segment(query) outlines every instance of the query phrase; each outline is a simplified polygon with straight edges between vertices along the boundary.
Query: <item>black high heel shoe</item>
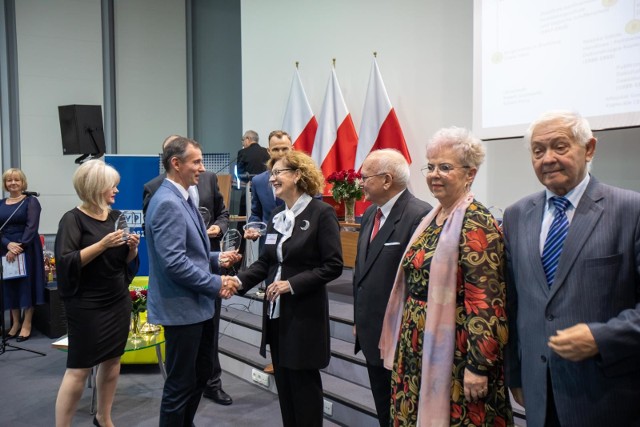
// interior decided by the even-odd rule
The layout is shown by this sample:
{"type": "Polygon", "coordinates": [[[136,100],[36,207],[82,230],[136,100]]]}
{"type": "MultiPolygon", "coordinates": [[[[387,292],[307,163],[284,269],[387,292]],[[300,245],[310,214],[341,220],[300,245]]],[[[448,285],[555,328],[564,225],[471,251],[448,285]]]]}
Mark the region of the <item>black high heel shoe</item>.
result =
{"type": "Polygon", "coordinates": [[[102,427],[101,426],[98,421],[97,418],[97,416],[94,416],[93,422],[94,426],[98,427],[102,427]]]}
{"type": "Polygon", "coordinates": [[[16,339],[17,342],[22,342],[28,340],[30,337],[30,335],[26,336],[19,335],[16,339]]]}

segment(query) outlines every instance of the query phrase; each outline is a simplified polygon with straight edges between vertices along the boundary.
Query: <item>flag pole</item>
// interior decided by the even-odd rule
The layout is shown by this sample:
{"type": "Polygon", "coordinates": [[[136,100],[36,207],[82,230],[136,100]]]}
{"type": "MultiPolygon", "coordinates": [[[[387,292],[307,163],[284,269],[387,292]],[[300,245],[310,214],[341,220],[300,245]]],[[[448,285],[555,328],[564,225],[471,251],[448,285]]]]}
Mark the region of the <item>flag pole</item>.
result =
{"type": "Polygon", "coordinates": [[[336,58],[333,58],[332,61],[333,68],[335,69],[336,62],[336,58]]]}
{"type": "Polygon", "coordinates": [[[296,69],[299,69],[299,61],[296,61],[295,64],[296,69]]]}
{"type": "Polygon", "coordinates": [[[377,53],[375,50],[373,53],[374,58],[377,58],[377,53]]]}

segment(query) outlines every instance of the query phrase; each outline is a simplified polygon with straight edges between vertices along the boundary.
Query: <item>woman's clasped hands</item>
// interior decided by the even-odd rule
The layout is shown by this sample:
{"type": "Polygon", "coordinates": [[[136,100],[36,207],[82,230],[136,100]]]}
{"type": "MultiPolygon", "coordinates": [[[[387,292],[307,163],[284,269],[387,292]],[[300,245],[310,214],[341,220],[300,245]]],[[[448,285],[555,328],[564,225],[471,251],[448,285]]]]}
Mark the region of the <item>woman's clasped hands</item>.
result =
{"type": "Polygon", "coordinates": [[[7,260],[8,262],[12,262],[16,259],[19,254],[23,252],[22,244],[14,242],[10,242],[7,246],[8,251],[6,257],[7,255],[7,260]]]}

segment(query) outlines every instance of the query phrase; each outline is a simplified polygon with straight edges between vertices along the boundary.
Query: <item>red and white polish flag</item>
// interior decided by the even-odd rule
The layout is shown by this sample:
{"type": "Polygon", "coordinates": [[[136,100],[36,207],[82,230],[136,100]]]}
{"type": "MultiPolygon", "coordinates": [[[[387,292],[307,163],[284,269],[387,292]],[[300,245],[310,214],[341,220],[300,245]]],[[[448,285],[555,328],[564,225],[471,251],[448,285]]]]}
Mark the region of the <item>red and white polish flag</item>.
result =
{"type": "Polygon", "coordinates": [[[409,164],[411,164],[411,159],[402,130],[394,109],[391,104],[375,58],[374,58],[371,70],[361,123],[359,145],[358,143],[354,170],[359,171],[367,155],[374,150],[386,148],[393,148],[403,154],[409,164]]]}
{"type": "Polygon", "coordinates": [[[312,152],[312,158],[321,168],[325,178],[335,171],[353,169],[358,138],[352,119],[345,102],[333,67],[331,73],[319,119],[319,124],[312,152]]]}
{"type": "Polygon", "coordinates": [[[318,123],[313,113],[302,84],[298,70],[296,68],[293,78],[286,110],[283,121],[282,129],[290,134],[292,143],[295,149],[311,155],[318,126],[318,123]]]}

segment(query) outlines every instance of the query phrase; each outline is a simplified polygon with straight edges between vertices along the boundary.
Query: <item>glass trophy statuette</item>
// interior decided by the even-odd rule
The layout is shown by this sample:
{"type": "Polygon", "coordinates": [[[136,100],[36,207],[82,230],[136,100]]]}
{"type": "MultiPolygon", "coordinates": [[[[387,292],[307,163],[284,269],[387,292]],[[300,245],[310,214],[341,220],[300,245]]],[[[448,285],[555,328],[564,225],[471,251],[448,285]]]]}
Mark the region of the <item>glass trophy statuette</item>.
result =
{"type": "Polygon", "coordinates": [[[122,230],[123,230],[123,235],[122,239],[126,241],[129,237],[129,233],[130,231],[129,226],[127,222],[126,217],[124,213],[121,213],[117,219],[116,218],[115,227],[115,231],[122,230]]]}
{"type": "Polygon", "coordinates": [[[248,230],[252,230],[256,232],[261,236],[263,236],[266,234],[267,226],[268,225],[263,222],[250,222],[243,227],[243,230],[247,231],[248,230]]]}
{"type": "Polygon", "coordinates": [[[236,229],[229,229],[224,235],[221,242],[221,252],[231,251],[239,250],[242,239],[242,234],[236,229]]]}

